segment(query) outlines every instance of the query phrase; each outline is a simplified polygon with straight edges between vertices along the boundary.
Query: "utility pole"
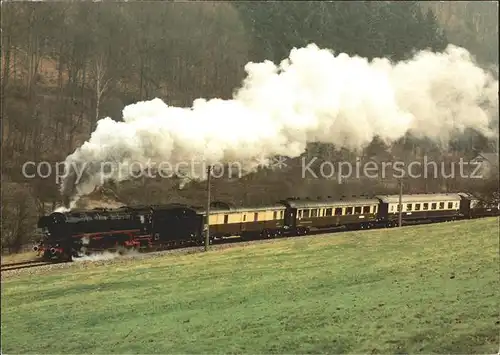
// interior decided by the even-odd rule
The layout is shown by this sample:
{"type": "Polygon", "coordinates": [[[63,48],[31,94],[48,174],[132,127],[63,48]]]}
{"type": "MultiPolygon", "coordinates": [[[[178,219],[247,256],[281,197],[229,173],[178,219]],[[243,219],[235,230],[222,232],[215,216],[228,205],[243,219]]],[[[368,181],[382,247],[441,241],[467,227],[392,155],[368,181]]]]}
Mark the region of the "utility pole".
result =
{"type": "Polygon", "coordinates": [[[206,219],[206,223],[205,246],[204,251],[208,251],[209,246],[210,232],[209,215],[210,217],[210,209],[211,195],[210,197],[211,189],[211,166],[209,165],[207,169],[207,198],[206,219]]]}
{"type": "Polygon", "coordinates": [[[403,182],[401,177],[399,180],[399,188],[400,186],[399,193],[399,202],[398,206],[399,214],[399,227],[403,226],[402,225],[402,202],[403,186],[403,182]]]}

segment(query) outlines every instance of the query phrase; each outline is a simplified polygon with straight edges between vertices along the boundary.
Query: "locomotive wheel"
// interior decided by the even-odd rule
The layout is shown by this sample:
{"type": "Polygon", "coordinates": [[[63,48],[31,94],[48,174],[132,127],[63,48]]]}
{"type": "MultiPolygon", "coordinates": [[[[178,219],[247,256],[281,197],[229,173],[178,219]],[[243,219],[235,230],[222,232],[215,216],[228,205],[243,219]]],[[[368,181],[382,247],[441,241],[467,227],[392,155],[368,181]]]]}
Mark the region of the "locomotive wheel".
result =
{"type": "MultiPolygon", "coordinates": [[[[208,245],[212,245],[214,243],[215,237],[211,236],[208,239],[208,245]]],[[[207,239],[203,238],[204,239],[200,240],[199,244],[200,246],[204,246],[205,244],[205,240],[207,239]]]]}
{"type": "Polygon", "coordinates": [[[119,246],[116,250],[117,253],[121,256],[126,255],[129,250],[129,249],[123,246],[119,246]]]}
{"type": "Polygon", "coordinates": [[[50,252],[47,250],[45,250],[42,257],[42,260],[46,261],[50,261],[51,259],[50,252]]]}
{"type": "Polygon", "coordinates": [[[68,262],[72,262],[73,260],[72,254],[68,252],[66,252],[62,254],[60,259],[62,260],[60,261],[68,262]]]}

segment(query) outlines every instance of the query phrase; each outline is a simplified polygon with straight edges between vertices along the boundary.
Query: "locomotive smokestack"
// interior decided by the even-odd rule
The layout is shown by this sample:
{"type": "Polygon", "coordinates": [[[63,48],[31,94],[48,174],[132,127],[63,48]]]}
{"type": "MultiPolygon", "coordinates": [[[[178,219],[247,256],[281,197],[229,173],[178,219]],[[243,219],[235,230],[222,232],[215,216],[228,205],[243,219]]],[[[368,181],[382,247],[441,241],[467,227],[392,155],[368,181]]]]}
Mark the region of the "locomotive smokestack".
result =
{"type": "Polygon", "coordinates": [[[69,209],[71,200],[69,195],[63,195],[63,207],[69,209]]]}
{"type": "Polygon", "coordinates": [[[63,207],[69,210],[72,198],[75,197],[77,184],[76,183],[78,177],[73,164],[66,164],[65,169],[66,176],[61,186],[61,193],[63,201],[63,207]]]}

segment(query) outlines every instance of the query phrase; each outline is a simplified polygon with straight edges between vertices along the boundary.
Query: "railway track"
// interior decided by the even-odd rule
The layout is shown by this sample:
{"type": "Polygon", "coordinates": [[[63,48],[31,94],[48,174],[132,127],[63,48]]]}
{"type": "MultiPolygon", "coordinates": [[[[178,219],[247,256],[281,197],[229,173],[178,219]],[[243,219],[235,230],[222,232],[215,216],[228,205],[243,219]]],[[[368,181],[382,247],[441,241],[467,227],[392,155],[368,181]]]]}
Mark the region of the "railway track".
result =
{"type": "Polygon", "coordinates": [[[0,270],[1,272],[8,271],[37,267],[47,265],[54,264],[54,262],[43,261],[37,260],[33,260],[29,261],[19,262],[14,263],[4,264],[1,265],[0,270]]]}

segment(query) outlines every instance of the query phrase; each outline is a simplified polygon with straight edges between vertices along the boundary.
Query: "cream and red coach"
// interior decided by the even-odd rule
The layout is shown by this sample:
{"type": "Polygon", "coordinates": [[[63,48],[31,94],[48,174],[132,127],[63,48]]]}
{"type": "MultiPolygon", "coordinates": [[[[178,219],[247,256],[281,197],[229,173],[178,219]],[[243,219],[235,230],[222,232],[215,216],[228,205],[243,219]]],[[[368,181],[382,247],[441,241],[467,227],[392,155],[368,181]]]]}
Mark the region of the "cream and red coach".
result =
{"type": "MultiPolygon", "coordinates": [[[[239,236],[244,239],[258,237],[277,237],[283,234],[285,228],[284,221],[286,207],[280,204],[276,204],[264,206],[236,208],[228,204],[224,206],[213,208],[210,213],[210,239],[220,239],[235,236],[239,236]]],[[[206,214],[202,212],[205,218],[206,214]]]]}

